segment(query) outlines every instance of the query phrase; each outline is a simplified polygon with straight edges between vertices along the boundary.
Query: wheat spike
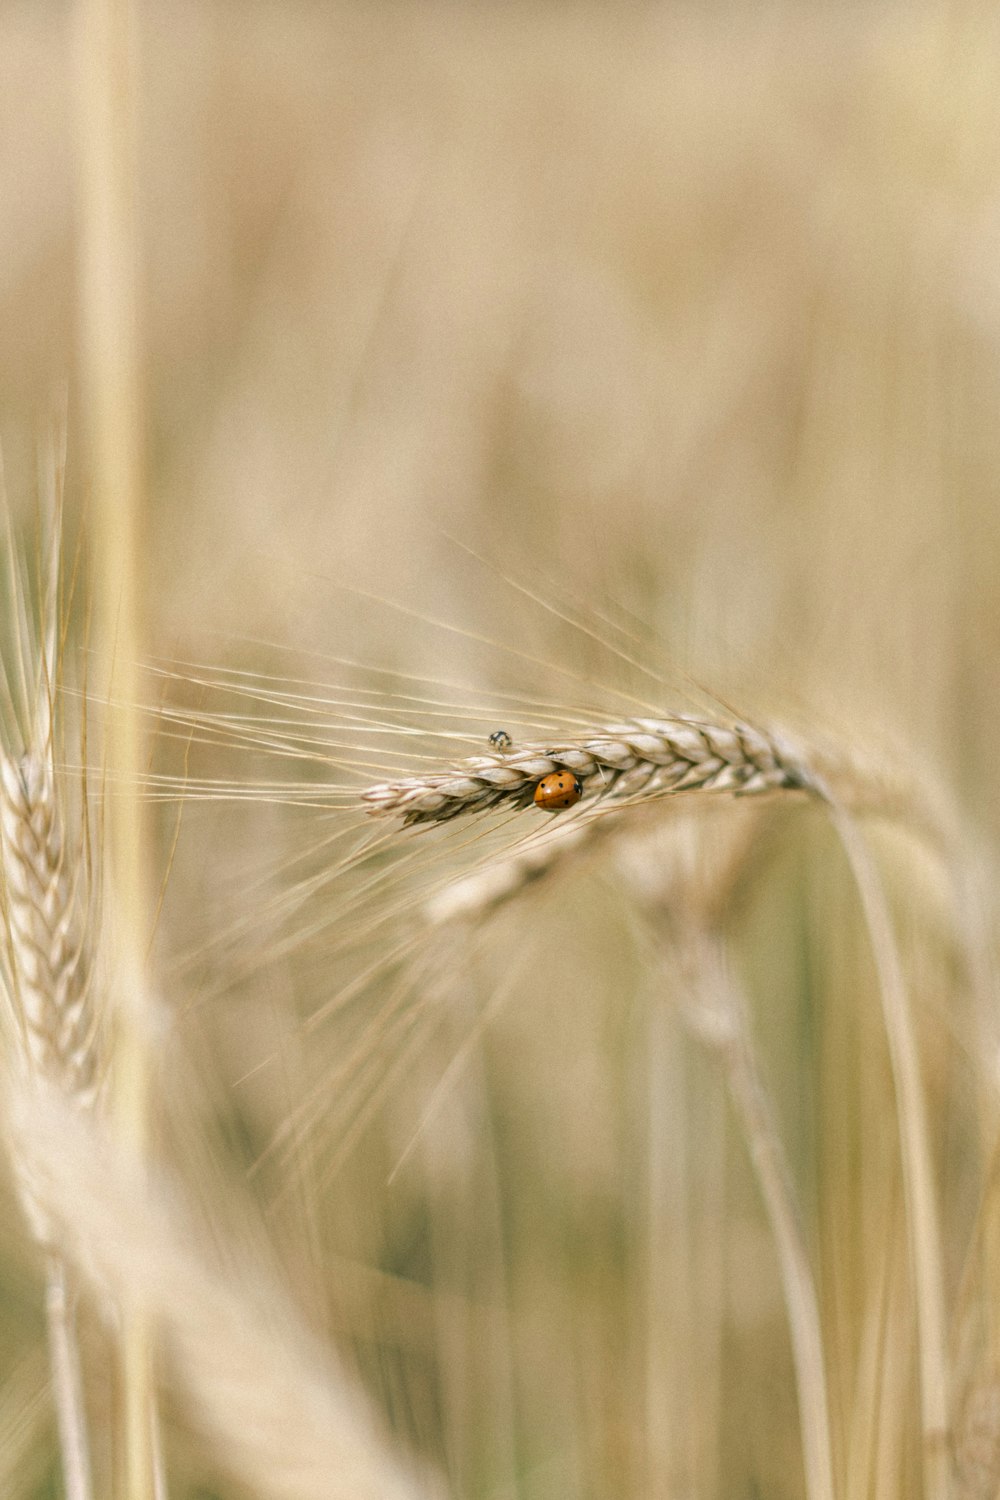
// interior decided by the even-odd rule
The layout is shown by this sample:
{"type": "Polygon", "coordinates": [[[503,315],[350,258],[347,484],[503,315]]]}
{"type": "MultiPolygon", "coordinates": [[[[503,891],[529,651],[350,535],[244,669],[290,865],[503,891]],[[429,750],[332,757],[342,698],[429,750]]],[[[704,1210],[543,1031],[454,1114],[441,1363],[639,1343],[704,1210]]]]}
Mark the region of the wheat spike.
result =
{"type": "MultiPolygon", "coordinates": [[[[0,902],[4,916],[0,952],[0,985],[11,1021],[7,1051],[11,1066],[31,1087],[54,1087],[78,1112],[95,1104],[100,1078],[96,1016],[89,985],[92,971],[91,930],[86,904],[91,893],[80,839],[66,838],[66,824],[52,754],[52,722],[47,672],[40,673],[30,748],[18,759],[0,748],[0,902]]],[[[63,1257],[59,1234],[39,1193],[39,1182],[25,1153],[14,1149],[13,1163],[24,1214],[36,1239],[45,1252],[46,1304],[51,1375],[67,1500],[91,1500],[92,1492],[84,1399],[76,1331],[74,1287],[63,1257]]],[[[46,663],[54,659],[51,637],[46,663]]]]}
{"type": "Polygon", "coordinates": [[[380,782],[363,791],[362,799],[371,815],[400,814],[405,825],[444,822],[456,817],[503,807],[517,809],[531,804],[538,781],[554,771],[571,770],[582,783],[585,795],[619,800],[700,790],[748,795],[780,789],[819,790],[807,768],[781,740],[742,724],[724,725],[678,716],[660,719],[643,718],[598,729],[577,741],[535,742],[510,753],[473,757],[443,771],[380,782]]]}
{"type": "Polygon", "coordinates": [[[0,863],[5,891],[8,983],[18,1012],[25,1062],[41,1076],[61,1086],[79,1105],[91,1106],[98,1087],[97,1051],[92,1009],[88,1003],[88,972],[85,928],[79,909],[79,860],[68,858],[51,763],[36,751],[29,751],[18,762],[0,751],[0,863]]]}

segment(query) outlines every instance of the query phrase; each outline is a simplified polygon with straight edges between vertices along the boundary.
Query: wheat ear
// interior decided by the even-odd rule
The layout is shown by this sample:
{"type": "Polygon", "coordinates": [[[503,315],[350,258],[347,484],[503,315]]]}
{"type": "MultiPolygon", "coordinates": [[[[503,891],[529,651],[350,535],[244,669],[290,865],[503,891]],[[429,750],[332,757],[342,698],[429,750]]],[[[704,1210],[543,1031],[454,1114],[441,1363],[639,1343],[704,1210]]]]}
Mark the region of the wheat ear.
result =
{"type": "Polygon", "coordinates": [[[679,716],[655,719],[647,718],[600,728],[576,740],[534,742],[509,753],[473,757],[445,770],[380,782],[360,794],[371,815],[401,814],[405,825],[445,822],[460,816],[500,808],[515,810],[531,804],[538,781],[553,772],[567,769],[582,783],[584,795],[621,800],[699,790],[750,795],[779,789],[816,790],[812,775],[792,749],[776,737],[742,724],[726,725],[679,716]]]}
{"type": "Polygon", "coordinates": [[[79,909],[80,862],[66,846],[51,767],[47,759],[32,750],[16,761],[0,751],[0,830],[6,909],[9,980],[18,1012],[25,1060],[39,1075],[58,1085],[82,1107],[93,1105],[98,1085],[98,1059],[93,1012],[88,1002],[90,968],[86,952],[86,927],[79,909]]]}
{"type": "MultiPolygon", "coordinates": [[[[14,1022],[12,1059],[23,1076],[53,1085],[78,1108],[92,1107],[99,1084],[99,1062],[95,1021],[89,993],[90,967],[79,851],[67,846],[50,755],[30,750],[17,761],[0,751],[0,857],[5,925],[4,980],[14,1022]]],[[[53,1387],[67,1500],[87,1500],[91,1493],[89,1457],[76,1332],[73,1292],[51,1223],[21,1154],[14,1156],[24,1213],[46,1257],[46,1308],[53,1387]]]]}

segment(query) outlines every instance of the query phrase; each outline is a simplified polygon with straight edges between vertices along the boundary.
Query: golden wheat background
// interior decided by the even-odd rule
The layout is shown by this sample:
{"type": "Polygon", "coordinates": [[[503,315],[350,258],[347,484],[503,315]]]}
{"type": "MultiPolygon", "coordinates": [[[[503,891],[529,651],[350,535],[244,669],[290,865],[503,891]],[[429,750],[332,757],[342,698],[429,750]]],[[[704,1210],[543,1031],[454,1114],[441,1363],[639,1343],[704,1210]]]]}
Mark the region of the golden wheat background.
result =
{"type": "MultiPolygon", "coordinates": [[[[151,902],[165,883],[150,969],[149,1158],[168,1186],[148,1219],[66,1147],[61,1235],[96,1286],[80,1312],[96,1493],[147,1500],[120,1463],[122,1396],[108,1299],[141,1294],[169,1328],[172,1294],[209,1333],[177,1335],[159,1358],[165,1463],[173,1499],[350,1493],[294,1470],[304,1444],[342,1419],[298,1400],[325,1348],[368,1395],[388,1467],[357,1479],[357,1495],[438,1494],[494,1500],[822,1500],[816,1468],[806,1477],[788,1289],[754,1155],[772,1136],[818,1302],[828,1407],[832,1491],[841,1500],[1000,1494],[1000,1357],[995,1206],[1000,1026],[993,973],[1000,725],[1000,22],[985,3],[896,6],[173,2],[136,8],[135,86],[142,492],[137,560],[151,902]],[[366,784],[484,752],[493,728],[530,741],[636,715],[716,709],[856,759],[874,784],[915,786],[948,838],[892,811],[872,835],[899,942],[922,1069],[941,1222],[949,1411],[946,1477],[922,1440],[918,1317],[894,1081],[868,932],[835,830],[806,800],[629,808],[627,841],[602,832],[455,918],[454,882],[487,877],[541,821],[533,810],[460,829],[372,832],[357,800],[366,784]],[[718,1039],[719,965],[732,972],[757,1071],[749,1088],[718,1039]],[[280,1479],[220,1435],[229,1423],[290,1451],[280,1479]],[[222,1291],[243,1263],[254,1266],[261,1327],[222,1291]]],[[[86,676],[89,619],[117,608],[86,530],[95,504],[80,264],[88,207],[76,57],[81,16],[27,2],[0,16],[0,422],[8,503],[30,579],[40,453],[66,403],[66,572],[79,571],[65,647],[74,694],[86,676]]],[[[0,1493],[14,1500],[61,1494],[35,1253],[9,1169],[0,1219],[0,1493]]],[[[58,1118],[37,1124],[38,1152],[60,1139],[58,1118]]]]}

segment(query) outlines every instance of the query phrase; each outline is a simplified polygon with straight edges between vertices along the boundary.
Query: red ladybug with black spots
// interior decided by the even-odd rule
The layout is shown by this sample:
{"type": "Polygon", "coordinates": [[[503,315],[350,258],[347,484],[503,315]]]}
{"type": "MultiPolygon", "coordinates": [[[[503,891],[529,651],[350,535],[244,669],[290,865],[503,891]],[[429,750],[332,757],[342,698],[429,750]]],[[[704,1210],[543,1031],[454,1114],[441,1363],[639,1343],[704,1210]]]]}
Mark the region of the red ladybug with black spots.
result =
{"type": "Polygon", "coordinates": [[[542,810],[557,812],[573,806],[582,796],[582,784],[572,771],[561,770],[549,774],[542,778],[535,787],[534,796],[534,804],[542,810]]]}

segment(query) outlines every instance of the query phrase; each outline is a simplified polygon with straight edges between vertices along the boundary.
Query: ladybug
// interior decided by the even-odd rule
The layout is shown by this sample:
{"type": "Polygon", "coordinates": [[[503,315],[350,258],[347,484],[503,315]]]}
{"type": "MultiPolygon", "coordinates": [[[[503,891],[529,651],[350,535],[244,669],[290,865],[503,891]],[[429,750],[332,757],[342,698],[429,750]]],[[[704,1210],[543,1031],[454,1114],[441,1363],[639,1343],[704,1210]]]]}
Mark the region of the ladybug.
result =
{"type": "Polygon", "coordinates": [[[498,729],[489,735],[489,744],[495,748],[499,752],[504,753],[508,751],[512,748],[513,742],[511,737],[505,729],[498,729]]]}
{"type": "Polygon", "coordinates": [[[582,783],[571,771],[563,770],[545,775],[534,788],[534,804],[541,809],[556,812],[573,806],[582,796],[582,783]]]}

